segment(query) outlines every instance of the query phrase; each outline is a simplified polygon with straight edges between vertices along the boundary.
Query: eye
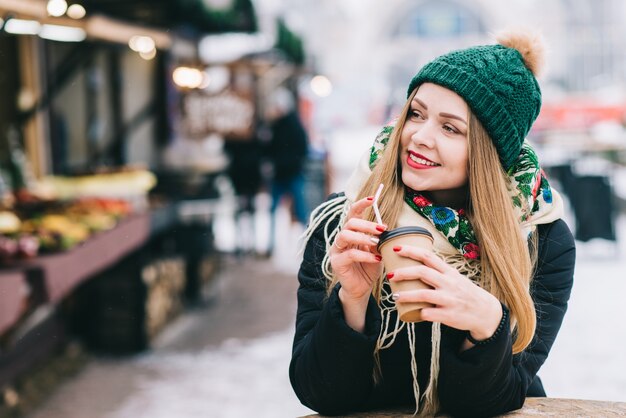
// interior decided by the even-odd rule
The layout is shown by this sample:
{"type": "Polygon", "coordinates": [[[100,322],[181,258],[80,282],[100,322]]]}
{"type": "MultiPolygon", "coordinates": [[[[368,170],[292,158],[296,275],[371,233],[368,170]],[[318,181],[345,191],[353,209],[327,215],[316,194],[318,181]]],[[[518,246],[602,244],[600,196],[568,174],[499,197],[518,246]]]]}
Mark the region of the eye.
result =
{"type": "Polygon", "coordinates": [[[443,129],[447,132],[454,134],[458,134],[461,132],[453,126],[448,124],[444,124],[443,127],[443,129]]]}
{"type": "Polygon", "coordinates": [[[409,112],[409,118],[413,120],[423,120],[424,118],[424,117],[421,111],[416,109],[411,109],[409,112]]]}

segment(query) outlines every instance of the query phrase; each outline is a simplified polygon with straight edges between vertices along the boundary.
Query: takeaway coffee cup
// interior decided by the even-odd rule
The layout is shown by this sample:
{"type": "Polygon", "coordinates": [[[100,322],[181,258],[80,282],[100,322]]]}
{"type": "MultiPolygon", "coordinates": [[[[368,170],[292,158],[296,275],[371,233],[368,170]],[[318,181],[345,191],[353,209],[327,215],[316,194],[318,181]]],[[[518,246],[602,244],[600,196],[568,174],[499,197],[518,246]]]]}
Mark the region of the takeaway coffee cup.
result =
{"type": "MultiPolygon", "coordinates": [[[[420,261],[398,255],[392,248],[399,245],[410,245],[428,249],[432,249],[433,241],[433,236],[427,229],[415,226],[406,226],[383,232],[379,237],[378,249],[381,254],[383,263],[386,271],[389,272],[399,268],[417,265],[421,265],[420,261]]],[[[397,303],[396,307],[401,320],[405,322],[418,322],[422,320],[421,315],[421,308],[433,306],[428,303],[397,303]]],[[[418,279],[413,280],[405,280],[396,282],[390,281],[391,288],[394,293],[403,291],[421,289],[427,289],[431,287],[418,279]]]]}

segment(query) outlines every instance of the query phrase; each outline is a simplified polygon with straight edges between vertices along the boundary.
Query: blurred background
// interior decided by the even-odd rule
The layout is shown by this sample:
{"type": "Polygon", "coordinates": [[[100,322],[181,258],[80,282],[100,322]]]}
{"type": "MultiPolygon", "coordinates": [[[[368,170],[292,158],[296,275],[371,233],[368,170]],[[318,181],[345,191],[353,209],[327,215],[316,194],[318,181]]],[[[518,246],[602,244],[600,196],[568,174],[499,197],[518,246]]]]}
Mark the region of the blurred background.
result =
{"type": "Polygon", "coordinates": [[[493,0],[341,0],[0,0],[0,416],[59,417],[192,417],[295,416],[308,414],[289,388],[288,369],[295,318],[300,239],[310,211],[332,191],[341,191],[358,158],[369,148],[381,125],[396,115],[405,98],[407,84],[423,63],[452,49],[490,42],[492,32],[521,24],[542,30],[548,46],[547,70],[540,80],[544,106],[529,136],[553,185],[565,195],[567,222],[577,238],[578,257],[574,289],[563,327],[549,359],[539,373],[551,397],[626,401],[626,329],[618,324],[625,317],[626,151],[626,3],[620,0],[514,0],[504,3],[493,0]]]}

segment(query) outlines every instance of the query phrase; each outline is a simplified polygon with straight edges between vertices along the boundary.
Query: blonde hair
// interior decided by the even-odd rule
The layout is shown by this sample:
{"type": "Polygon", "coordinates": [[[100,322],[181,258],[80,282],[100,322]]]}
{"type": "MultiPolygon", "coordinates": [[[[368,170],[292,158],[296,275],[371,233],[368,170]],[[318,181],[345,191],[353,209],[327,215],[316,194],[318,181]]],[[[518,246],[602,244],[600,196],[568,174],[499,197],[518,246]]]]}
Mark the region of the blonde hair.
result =
{"type": "MultiPolygon", "coordinates": [[[[409,111],[411,102],[416,91],[414,91],[404,106],[383,153],[372,172],[360,190],[357,199],[361,199],[375,194],[379,185],[383,182],[385,186],[378,201],[380,202],[379,209],[384,223],[390,229],[396,226],[402,207],[398,202],[404,202],[404,186],[401,179],[401,170],[397,160],[400,152],[400,134],[409,111]]],[[[381,280],[375,281],[372,293],[379,304],[382,296],[382,277],[381,280]]],[[[328,294],[339,281],[336,276],[332,274],[332,279],[328,283],[328,294]]],[[[365,218],[375,222],[375,215],[373,210],[368,210],[365,218]]]]}
{"type": "Polygon", "coordinates": [[[536,260],[536,234],[531,235],[530,248],[526,239],[522,234],[511,200],[510,191],[511,187],[509,177],[501,166],[496,148],[478,119],[470,111],[469,116],[469,165],[470,206],[468,210],[468,216],[475,232],[481,253],[481,272],[479,285],[494,295],[510,309],[512,325],[516,335],[513,345],[513,353],[521,352],[529,345],[534,335],[536,326],[536,316],[534,303],[530,294],[530,285],[536,260]]]}
{"type": "MultiPolygon", "coordinates": [[[[530,292],[530,284],[536,259],[536,234],[532,234],[530,250],[527,241],[522,235],[509,193],[510,183],[509,178],[502,168],[495,146],[480,122],[472,112],[468,110],[468,177],[470,196],[470,206],[466,211],[475,232],[481,252],[481,273],[477,284],[491,293],[509,308],[512,328],[514,334],[513,353],[521,352],[528,346],[534,335],[536,324],[536,314],[530,292]]],[[[409,97],[397,121],[386,148],[369,177],[359,192],[358,199],[374,195],[379,184],[385,184],[381,197],[380,213],[384,223],[390,228],[396,227],[402,209],[405,190],[401,178],[401,167],[399,163],[401,148],[400,138],[413,98],[417,91],[417,87],[409,97]]],[[[375,283],[372,293],[379,304],[382,296],[382,277],[375,283]]],[[[331,290],[338,282],[334,276],[328,285],[331,290]]],[[[374,222],[375,218],[373,211],[369,211],[366,218],[374,222]]]]}

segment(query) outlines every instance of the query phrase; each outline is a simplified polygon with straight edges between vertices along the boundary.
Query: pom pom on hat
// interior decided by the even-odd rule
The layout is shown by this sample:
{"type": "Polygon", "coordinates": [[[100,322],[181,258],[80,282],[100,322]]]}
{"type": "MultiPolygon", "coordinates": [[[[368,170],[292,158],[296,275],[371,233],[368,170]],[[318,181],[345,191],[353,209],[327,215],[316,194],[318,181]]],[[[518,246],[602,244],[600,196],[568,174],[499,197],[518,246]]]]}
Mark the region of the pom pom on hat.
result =
{"type": "Polygon", "coordinates": [[[545,46],[543,38],[539,32],[523,29],[518,29],[514,30],[509,30],[498,33],[495,38],[498,44],[510,48],[516,49],[522,56],[525,66],[537,77],[542,73],[545,63],[545,46]]]}

